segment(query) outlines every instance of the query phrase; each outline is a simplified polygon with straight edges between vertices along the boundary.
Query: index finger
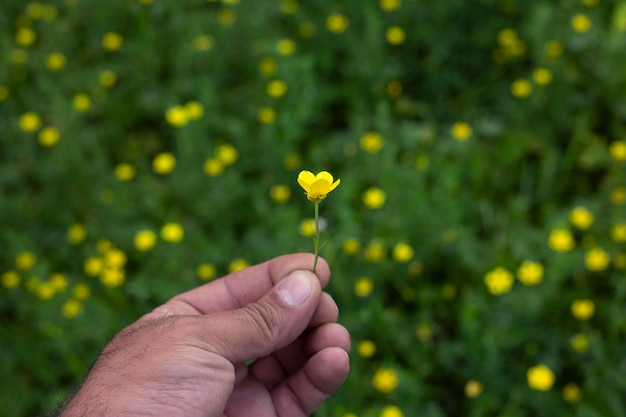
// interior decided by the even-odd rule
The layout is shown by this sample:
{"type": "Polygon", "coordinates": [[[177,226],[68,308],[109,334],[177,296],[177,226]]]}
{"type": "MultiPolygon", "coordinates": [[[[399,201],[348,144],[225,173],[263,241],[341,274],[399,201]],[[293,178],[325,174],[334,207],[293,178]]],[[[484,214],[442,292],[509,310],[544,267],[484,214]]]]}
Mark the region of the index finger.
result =
{"type": "MultiPolygon", "coordinates": [[[[314,255],[307,253],[298,253],[296,254],[284,255],[267,261],[235,272],[174,297],[167,304],[181,302],[190,306],[200,314],[206,314],[236,309],[258,300],[272,288],[284,277],[296,270],[310,270],[314,261],[314,255]]],[[[326,286],[330,278],[330,271],[327,263],[321,257],[318,261],[315,273],[320,280],[322,287],[326,286]]]]}

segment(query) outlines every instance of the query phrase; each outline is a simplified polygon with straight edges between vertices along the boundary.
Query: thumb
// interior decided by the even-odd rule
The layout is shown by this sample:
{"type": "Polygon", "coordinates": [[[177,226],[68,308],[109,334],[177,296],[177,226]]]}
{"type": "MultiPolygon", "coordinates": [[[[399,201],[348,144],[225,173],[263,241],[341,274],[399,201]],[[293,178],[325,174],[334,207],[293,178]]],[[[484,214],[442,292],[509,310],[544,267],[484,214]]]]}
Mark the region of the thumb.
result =
{"type": "Polygon", "coordinates": [[[294,341],[307,327],[320,301],[321,293],[321,285],[317,276],[310,271],[298,270],[289,274],[259,300],[238,309],[204,316],[206,320],[202,320],[203,331],[199,332],[210,346],[210,350],[234,363],[242,362],[266,356],[294,341]]]}

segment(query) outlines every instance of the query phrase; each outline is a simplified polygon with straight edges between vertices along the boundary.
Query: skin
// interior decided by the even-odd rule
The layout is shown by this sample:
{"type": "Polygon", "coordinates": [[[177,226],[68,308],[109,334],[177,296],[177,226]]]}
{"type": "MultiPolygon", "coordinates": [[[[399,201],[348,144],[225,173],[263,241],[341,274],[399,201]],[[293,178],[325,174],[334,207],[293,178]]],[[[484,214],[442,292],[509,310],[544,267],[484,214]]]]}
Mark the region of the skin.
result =
{"type": "Polygon", "coordinates": [[[332,298],[322,290],[331,278],[328,266],[324,259],[319,259],[315,274],[309,271],[314,259],[312,254],[294,254],[279,257],[228,275],[175,297],[120,332],[104,349],[80,388],[61,413],[62,417],[89,416],[171,416],[201,417],[275,416],[292,417],[307,416],[342,385],[349,372],[350,337],[346,329],[337,323],[338,309],[332,298]]]}

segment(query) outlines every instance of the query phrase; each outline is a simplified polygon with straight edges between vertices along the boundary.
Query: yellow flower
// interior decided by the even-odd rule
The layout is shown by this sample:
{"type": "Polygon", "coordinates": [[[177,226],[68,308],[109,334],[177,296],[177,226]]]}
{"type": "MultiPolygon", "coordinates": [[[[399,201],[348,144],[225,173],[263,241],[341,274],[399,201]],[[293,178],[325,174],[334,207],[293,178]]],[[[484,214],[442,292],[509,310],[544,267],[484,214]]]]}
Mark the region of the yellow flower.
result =
{"type": "Polygon", "coordinates": [[[340,179],[334,180],[333,176],[328,171],[322,171],[316,174],[306,170],[304,170],[299,173],[297,180],[301,187],[303,188],[308,199],[313,202],[319,202],[325,199],[329,193],[335,189],[340,183],[340,179]]]}
{"type": "Polygon", "coordinates": [[[575,244],[574,238],[569,230],[563,229],[555,229],[549,234],[548,244],[550,248],[558,252],[565,252],[569,251],[574,248],[575,244]]]}
{"type": "Polygon", "coordinates": [[[349,21],[346,16],[339,13],[333,13],[327,17],[326,22],[326,27],[331,33],[339,34],[345,31],[349,25],[349,21]]]}
{"type": "Polygon", "coordinates": [[[530,368],[527,372],[527,380],[528,384],[532,389],[540,391],[548,391],[554,385],[555,376],[551,369],[545,365],[541,364],[530,368]]]}
{"type": "Polygon", "coordinates": [[[41,146],[47,147],[51,147],[57,144],[60,138],[60,134],[59,130],[54,127],[46,127],[39,132],[38,137],[38,141],[41,146]]]}
{"type": "Polygon", "coordinates": [[[347,255],[352,256],[356,255],[360,250],[360,245],[359,241],[355,238],[347,238],[343,243],[342,248],[343,252],[347,255]]]}
{"type": "Polygon", "coordinates": [[[268,77],[272,75],[277,71],[278,65],[275,58],[271,57],[265,57],[260,61],[259,66],[259,70],[261,74],[267,77],[268,77]]]}
{"type": "Polygon", "coordinates": [[[77,111],[80,112],[84,112],[88,110],[90,108],[91,104],[91,98],[85,93],[79,93],[74,96],[72,103],[73,108],[77,111]]]}
{"type": "Polygon", "coordinates": [[[125,253],[119,249],[115,248],[110,248],[104,255],[106,267],[113,268],[123,268],[127,261],[127,257],[125,253]]]}
{"type": "Polygon", "coordinates": [[[398,45],[403,43],[405,39],[406,35],[404,29],[396,26],[392,26],[387,29],[385,35],[388,43],[394,45],[398,45]]]}
{"type": "Polygon", "coordinates": [[[193,120],[198,120],[202,118],[204,114],[204,107],[201,102],[195,101],[190,101],[185,104],[184,109],[187,115],[188,119],[193,120]]]}
{"type": "Polygon", "coordinates": [[[547,43],[545,47],[546,56],[547,55],[551,58],[556,58],[560,57],[563,53],[564,49],[562,42],[554,40],[552,40],[547,43]]]}
{"type": "Polygon", "coordinates": [[[137,250],[142,251],[147,251],[151,249],[155,246],[157,238],[156,234],[150,230],[142,230],[137,232],[134,238],[134,246],[137,250]]]}
{"type": "Polygon", "coordinates": [[[577,352],[578,353],[583,353],[587,351],[589,347],[589,341],[587,336],[583,334],[575,334],[570,340],[570,344],[573,350],[577,352]]]}
{"type": "Polygon", "coordinates": [[[97,251],[102,254],[106,253],[107,252],[113,248],[113,245],[111,241],[105,238],[103,238],[98,240],[97,245],[97,251]]]}
{"type": "Polygon", "coordinates": [[[222,9],[218,11],[218,20],[221,24],[225,26],[229,26],[233,24],[236,20],[237,16],[235,12],[233,10],[229,9],[222,9]]]}
{"type": "Polygon", "coordinates": [[[134,166],[128,163],[119,163],[115,168],[115,174],[119,181],[130,181],[136,174],[136,170],[134,166]]]}
{"type": "Polygon", "coordinates": [[[209,263],[202,263],[197,267],[196,272],[197,276],[202,280],[206,281],[210,280],[216,276],[217,272],[216,268],[213,264],[209,263]]]}
{"type": "Polygon", "coordinates": [[[275,122],[276,118],[276,113],[274,109],[270,107],[263,107],[259,109],[258,113],[258,117],[260,122],[267,125],[272,124],[275,122]]]}
{"type": "Polygon", "coordinates": [[[74,318],[79,315],[82,311],[82,304],[79,300],[73,299],[69,299],[62,305],[61,312],[63,316],[69,319],[74,318]]]}
{"type": "Polygon", "coordinates": [[[184,230],[182,226],[178,223],[173,222],[169,222],[164,225],[161,229],[161,236],[164,241],[172,243],[177,243],[183,240],[184,236],[184,230]]]}
{"type": "Polygon", "coordinates": [[[39,129],[41,125],[41,119],[39,115],[34,112],[30,111],[25,113],[20,117],[19,121],[19,125],[21,129],[25,132],[33,132],[39,129]]]}
{"type": "Polygon", "coordinates": [[[589,299],[577,299],[572,302],[571,307],[571,312],[573,316],[577,319],[582,320],[588,320],[594,316],[595,310],[595,305],[593,301],[589,299]]]}
{"type": "Polygon", "coordinates": [[[372,279],[368,277],[361,277],[356,280],[354,288],[356,295],[360,297],[365,297],[371,294],[373,290],[374,284],[372,279]]]}
{"type": "Polygon", "coordinates": [[[55,290],[51,283],[49,282],[41,282],[35,287],[35,291],[38,298],[42,300],[48,300],[52,298],[55,294],[55,290]]]}
{"type": "Polygon", "coordinates": [[[118,287],[124,284],[125,280],[125,274],[123,269],[117,268],[105,268],[100,276],[100,280],[106,287],[113,288],[118,287]]]}
{"type": "Polygon", "coordinates": [[[376,350],[376,345],[373,341],[369,340],[363,340],[358,343],[357,348],[358,355],[364,358],[369,358],[373,356],[375,354],[376,350]]]}
{"type": "Polygon", "coordinates": [[[235,163],[239,156],[239,153],[235,147],[229,144],[223,144],[218,146],[217,146],[216,150],[218,158],[224,166],[229,166],[235,163]]]}
{"type": "Polygon", "coordinates": [[[399,8],[401,4],[401,0],[379,0],[379,4],[381,9],[387,12],[390,12],[395,10],[399,8]]]}
{"type": "Polygon", "coordinates": [[[465,394],[467,398],[475,398],[479,396],[483,391],[484,387],[482,383],[480,381],[474,380],[472,379],[467,382],[465,386],[465,394]]]}
{"type": "Polygon", "coordinates": [[[224,166],[222,162],[218,159],[214,158],[210,158],[205,161],[203,168],[205,174],[211,177],[215,177],[221,175],[224,171],[224,166]]]}
{"type": "Polygon", "coordinates": [[[189,116],[187,110],[184,106],[177,105],[170,108],[166,110],[165,117],[167,122],[172,126],[177,127],[181,127],[186,125],[189,121],[189,116]]]}
{"type": "Polygon", "coordinates": [[[605,270],[608,266],[610,262],[610,255],[606,251],[599,247],[594,247],[585,253],[585,263],[588,270],[593,271],[600,271],[605,270]]]}
{"type": "Polygon", "coordinates": [[[299,6],[298,2],[295,0],[282,0],[281,5],[281,9],[284,13],[288,14],[292,14],[294,13],[298,10],[299,6]]]}
{"type": "Polygon", "coordinates": [[[32,46],[35,42],[37,38],[37,34],[32,28],[28,27],[22,27],[17,30],[15,37],[15,44],[26,47],[32,46]]]}
{"type": "Polygon", "coordinates": [[[282,80],[273,80],[267,84],[266,91],[269,96],[275,98],[279,98],[283,96],[287,91],[287,84],[282,80]]]}
{"type": "Polygon", "coordinates": [[[193,40],[193,44],[194,48],[197,52],[204,52],[208,51],[212,49],[214,44],[214,39],[212,36],[208,35],[200,35],[193,40]]]}
{"type": "Polygon", "coordinates": [[[610,144],[610,148],[609,148],[612,158],[616,161],[626,161],[626,141],[615,141],[610,144]]]}
{"type": "Polygon", "coordinates": [[[384,244],[379,240],[374,239],[367,246],[364,251],[364,256],[365,260],[372,263],[376,263],[382,261],[386,256],[386,250],[384,244]]]}
{"type": "Polygon", "coordinates": [[[616,205],[620,205],[626,202],[626,187],[616,187],[611,190],[611,194],[610,198],[612,203],[616,205]]]}
{"type": "Polygon", "coordinates": [[[552,80],[552,73],[549,69],[541,67],[537,68],[533,71],[533,79],[537,85],[544,86],[550,84],[552,80]]]}
{"type": "Polygon", "coordinates": [[[77,283],[72,289],[72,294],[75,299],[80,300],[85,300],[89,298],[91,294],[91,292],[90,288],[87,284],[81,283],[77,283]]]}
{"type": "Polygon", "coordinates": [[[48,282],[52,287],[56,293],[64,292],[67,288],[68,284],[68,280],[66,276],[66,275],[59,273],[54,273],[56,274],[52,274],[48,282]]]}
{"type": "Polygon", "coordinates": [[[573,383],[567,383],[562,390],[561,394],[564,401],[571,404],[575,404],[581,401],[582,397],[582,392],[580,388],[577,384],[573,383]]]}
{"type": "Polygon", "coordinates": [[[394,259],[398,262],[405,263],[411,260],[414,255],[414,251],[412,247],[406,243],[402,242],[396,244],[392,251],[392,255],[394,259]]]}
{"type": "Polygon", "coordinates": [[[540,263],[531,261],[524,261],[521,265],[517,271],[517,277],[524,285],[529,286],[536,285],[542,282],[544,273],[544,267],[540,263]]]}
{"type": "Polygon", "coordinates": [[[373,209],[378,209],[382,207],[385,203],[386,199],[386,195],[384,191],[377,187],[369,187],[362,195],[362,201],[368,208],[373,209]]]}
{"type": "Polygon", "coordinates": [[[404,415],[399,407],[398,407],[394,405],[386,405],[381,411],[379,417],[404,417],[404,415]]]}
{"type": "Polygon", "coordinates": [[[288,186],[281,184],[271,186],[270,191],[271,199],[280,204],[283,204],[289,201],[291,195],[291,191],[288,186]]]}
{"type": "Polygon", "coordinates": [[[100,274],[103,268],[104,264],[103,259],[96,257],[91,257],[86,259],[83,266],[85,273],[89,276],[96,276],[100,274]]]}
{"type": "Polygon", "coordinates": [[[18,286],[20,282],[20,276],[14,271],[10,271],[3,273],[1,277],[0,276],[0,281],[3,287],[8,288],[14,288],[18,286]]]}
{"type": "Polygon", "coordinates": [[[513,95],[518,98],[527,98],[532,92],[532,85],[527,80],[523,79],[518,79],[512,83],[510,88],[513,95]]]}
{"type": "Polygon", "coordinates": [[[572,17],[571,22],[571,26],[574,31],[581,33],[587,32],[591,26],[591,21],[587,15],[580,13],[582,14],[577,14],[572,17]]]}
{"type": "Polygon", "coordinates": [[[45,65],[47,69],[54,72],[60,70],[65,67],[66,63],[66,59],[64,54],[60,52],[52,52],[47,56],[45,61],[45,65]]]}
{"type": "Polygon", "coordinates": [[[306,237],[314,237],[316,233],[315,224],[315,220],[313,219],[305,219],[300,223],[299,230],[300,234],[306,237]]]}
{"type": "Polygon", "coordinates": [[[175,168],[176,164],[176,160],[173,154],[169,152],[164,152],[157,155],[154,159],[152,163],[152,168],[155,173],[163,175],[168,174],[175,168]]]}
{"type": "Polygon", "coordinates": [[[619,223],[612,226],[611,233],[612,239],[617,243],[621,243],[626,242],[626,223],[619,223]]]}
{"type": "Polygon", "coordinates": [[[102,87],[106,88],[110,88],[114,86],[117,81],[117,76],[113,71],[109,70],[105,70],[101,71],[98,77],[98,82],[102,87]]]}
{"type": "Polygon", "coordinates": [[[382,393],[389,393],[396,389],[399,384],[398,376],[395,371],[389,368],[379,368],[373,376],[372,383],[375,388],[382,393]]]}
{"type": "Polygon", "coordinates": [[[509,292],[514,282],[514,279],[512,273],[505,269],[501,267],[497,267],[491,271],[486,274],[484,279],[490,293],[494,295],[497,295],[509,292]]]}
{"type": "Polygon", "coordinates": [[[295,51],[296,49],[296,45],[294,41],[290,39],[286,38],[281,39],[277,42],[276,47],[277,52],[281,55],[286,56],[292,55],[295,51]]]}
{"type": "Polygon", "coordinates": [[[299,154],[294,153],[290,153],[285,156],[283,162],[284,167],[289,170],[293,171],[299,168],[302,164],[302,159],[299,154]]]}
{"type": "Polygon", "coordinates": [[[472,133],[472,127],[468,123],[464,122],[455,122],[452,127],[452,135],[456,140],[461,141],[465,141],[471,137],[472,133]]]}
{"type": "Polygon", "coordinates": [[[382,136],[377,132],[372,131],[364,133],[360,140],[360,148],[365,151],[371,153],[377,153],[383,146],[384,141],[382,136]]]}
{"type": "Polygon", "coordinates": [[[23,271],[27,271],[31,269],[35,265],[36,261],[36,256],[34,253],[27,251],[18,253],[15,259],[15,264],[18,269],[23,271]]]}
{"type": "Polygon", "coordinates": [[[123,36],[116,32],[107,32],[102,38],[102,45],[105,50],[110,51],[115,51],[121,48],[123,41],[123,36]]]}
{"type": "Polygon", "coordinates": [[[583,206],[576,207],[570,212],[569,219],[572,224],[578,228],[582,230],[588,229],[594,221],[594,215],[583,206]]]}
{"type": "Polygon", "coordinates": [[[228,269],[229,273],[235,272],[246,268],[250,265],[248,261],[245,260],[240,258],[236,258],[229,264],[228,269]]]}

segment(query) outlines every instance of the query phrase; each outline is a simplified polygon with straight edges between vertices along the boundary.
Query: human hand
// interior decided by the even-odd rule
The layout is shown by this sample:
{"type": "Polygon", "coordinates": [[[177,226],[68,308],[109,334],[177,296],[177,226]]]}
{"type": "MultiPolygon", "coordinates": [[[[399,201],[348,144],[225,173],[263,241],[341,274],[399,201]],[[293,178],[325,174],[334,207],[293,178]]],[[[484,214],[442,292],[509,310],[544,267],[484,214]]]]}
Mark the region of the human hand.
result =
{"type": "Polygon", "coordinates": [[[321,290],[331,278],[328,266],[322,259],[318,264],[314,275],[309,269],[314,257],[308,253],[282,256],[236,272],[175,297],[123,330],[107,345],[87,376],[82,386],[60,415],[64,417],[83,416],[191,416],[214,417],[222,416],[289,417],[308,416],[344,382],[349,370],[350,337],[346,329],[337,323],[338,309],[332,298],[321,290]]]}

